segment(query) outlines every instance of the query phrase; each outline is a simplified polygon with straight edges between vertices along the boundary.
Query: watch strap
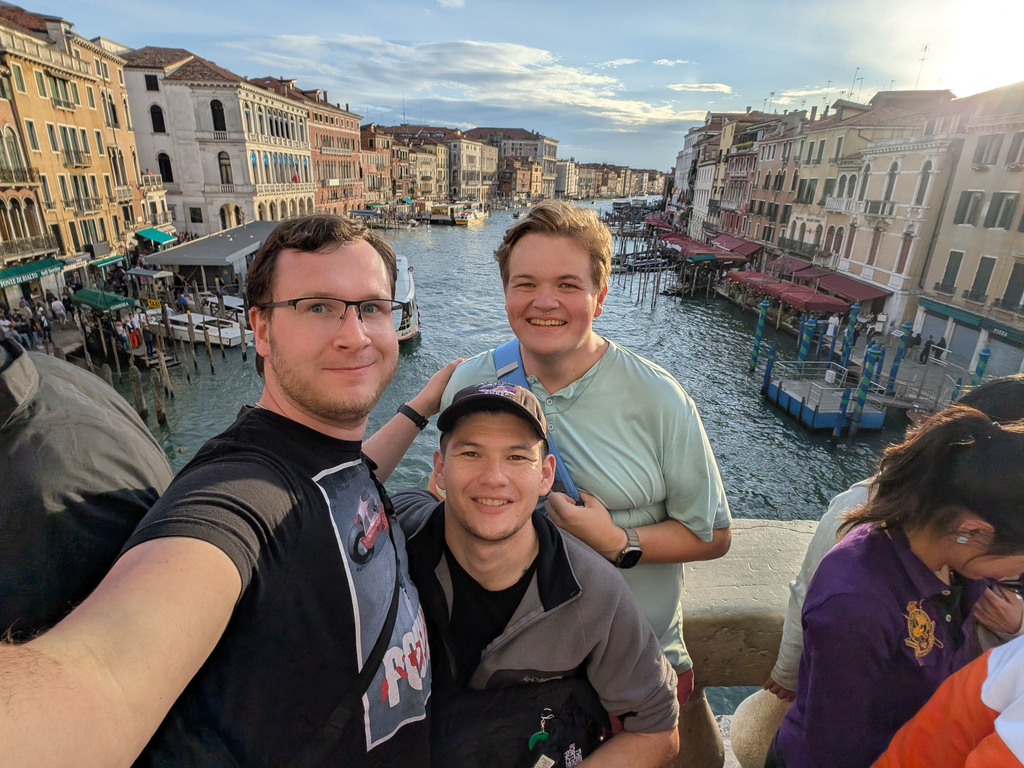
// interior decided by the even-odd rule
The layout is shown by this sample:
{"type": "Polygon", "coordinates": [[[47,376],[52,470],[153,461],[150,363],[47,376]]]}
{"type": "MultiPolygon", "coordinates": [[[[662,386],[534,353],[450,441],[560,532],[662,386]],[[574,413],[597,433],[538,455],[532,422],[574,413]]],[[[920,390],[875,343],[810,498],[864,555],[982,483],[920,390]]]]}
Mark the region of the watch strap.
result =
{"type": "Polygon", "coordinates": [[[427,418],[423,416],[407,404],[403,403],[398,407],[397,412],[409,418],[421,431],[427,426],[429,422],[427,418]]]}

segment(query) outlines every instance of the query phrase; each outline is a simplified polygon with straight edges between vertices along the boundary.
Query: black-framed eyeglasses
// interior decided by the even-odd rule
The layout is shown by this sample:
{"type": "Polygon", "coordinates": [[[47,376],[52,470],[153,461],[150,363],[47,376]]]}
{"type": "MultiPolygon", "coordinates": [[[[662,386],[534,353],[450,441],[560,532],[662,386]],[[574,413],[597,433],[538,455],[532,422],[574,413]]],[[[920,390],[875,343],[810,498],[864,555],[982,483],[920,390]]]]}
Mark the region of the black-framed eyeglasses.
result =
{"type": "Polygon", "coordinates": [[[355,307],[358,318],[367,332],[381,332],[397,330],[401,323],[403,306],[400,302],[384,299],[375,299],[351,301],[330,297],[304,297],[261,305],[260,310],[290,307],[294,309],[296,318],[311,328],[315,327],[326,332],[334,332],[343,321],[349,307],[355,307]]]}

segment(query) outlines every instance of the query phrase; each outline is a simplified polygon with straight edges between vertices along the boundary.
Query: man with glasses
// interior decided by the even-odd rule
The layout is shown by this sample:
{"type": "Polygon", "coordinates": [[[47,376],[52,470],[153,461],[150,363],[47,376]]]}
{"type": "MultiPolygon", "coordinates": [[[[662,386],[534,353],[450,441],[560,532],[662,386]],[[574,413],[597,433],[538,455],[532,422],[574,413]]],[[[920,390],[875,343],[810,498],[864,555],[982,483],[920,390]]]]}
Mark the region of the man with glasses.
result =
{"type": "MultiPolygon", "coordinates": [[[[0,752],[6,765],[122,765],[153,766],[427,766],[431,666],[419,597],[408,577],[403,534],[385,514],[390,504],[360,452],[367,417],[396,370],[399,344],[394,330],[396,262],[392,248],[364,228],[335,216],[315,215],[282,222],[264,243],[249,270],[250,317],[265,388],[255,407],[244,408],[233,425],[205,445],[146,516],[97,590],[53,630],[22,646],[0,645],[0,752]]],[[[434,414],[453,364],[436,376],[408,406],[421,414],[434,414]]]]}

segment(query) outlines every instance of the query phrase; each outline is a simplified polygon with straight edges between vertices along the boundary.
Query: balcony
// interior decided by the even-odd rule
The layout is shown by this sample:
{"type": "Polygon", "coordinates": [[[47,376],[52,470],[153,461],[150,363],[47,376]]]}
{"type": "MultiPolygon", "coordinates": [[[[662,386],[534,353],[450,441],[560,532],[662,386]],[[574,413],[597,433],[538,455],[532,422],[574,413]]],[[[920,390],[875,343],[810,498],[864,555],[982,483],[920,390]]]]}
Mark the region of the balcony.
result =
{"type": "Polygon", "coordinates": [[[735,211],[739,211],[742,205],[742,201],[726,200],[720,200],[720,208],[723,210],[735,211]]]}
{"type": "Polygon", "coordinates": [[[348,148],[340,148],[334,147],[322,146],[317,148],[321,154],[339,156],[351,156],[355,150],[348,148]]]}
{"type": "Polygon", "coordinates": [[[965,289],[962,294],[962,298],[968,301],[984,304],[988,298],[987,293],[965,289]]]}
{"type": "Polygon", "coordinates": [[[133,189],[129,186],[116,186],[114,198],[111,202],[116,202],[121,203],[133,201],[133,189]]]}
{"type": "Polygon", "coordinates": [[[1018,299],[1010,300],[1003,298],[994,300],[992,304],[993,307],[1005,311],[1024,315],[1024,305],[1021,304],[1021,297],[1016,298],[1018,299]]]}
{"type": "Polygon", "coordinates": [[[51,199],[43,199],[42,202],[43,207],[48,210],[53,211],[55,210],[55,202],[51,199]]]}
{"type": "Polygon", "coordinates": [[[0,256],[4,257],[23,256],[58,250],[58,245],[55,238],[51,233],[32,237],[18,238],[0,242],[0,256]]]}
{"type": "Polygon", "coordinates": [[[854,198],[844,197],[836,197],[828,196],[825,201],[825,210],[829,212],[844,213],[849,213],[853,211],[856,205],[854,198]]]}
{"type": "Polygon", "coordinates": [[[0,168],[0,184],[4,184],[19,185],[39,182],[39,174],[38,170],[31,168],[0,168]]]}
{"type": "Polygon", "coordinates": [[[321,179],[321,187],[333,187],[340,186],[341,180],[336,178],[331,179],[321,179]]]}
{"type": "Polygon", "coordinates": [[[158,191],[164,189],[163,178],[161,174],[145,174],[141,177],[142,179],[141,188],[145,191],[158,191]]]}
{"type": "Polygon", "coordinates": [[[101,198],[97,197],[86,196],[75,198],[69,201],[65,200],[65,206],[74,208],[76,215],[80,215],[98,212],[101,208],[101,198]]]}
{"type": "Polygon", "coordinates": [[[256,184],[256,195],[269,195],[311,193],[315,192],[316,186],[314,182],[296,182],[292,183],[256,184]]]}
{"type": "Polygon", "coordinates": [[[952,296],[956,293],[955,283],[951,283],[935,282],[933,289],[936,292],[952,296]]]}
{"type": "Polygon", "coordinates": [[[875,200],[865,200],[863,203],[863,213],[868,216],[887,217],[893,216],[895,209],[895,201],[875,200]]]}
{"type": "Polygon", "coordinates": [[[249,184],[204,184],[204,191],[209,194],[227,194],[250,195],[254,193],[254,186],[249,184]]]}
{"type": "Polygon", "coordinates": [[[63,165],[67,168],[83,168],[91,166],[91,155],[80,150],[76,149],[65,149],[63,152],[63,165]]]}
{"type": "Polygon", "coordinates": [[[58,96],[51,96],[51,102],[54,107],[70,111],[74,111],[76,107],[75,103],[72,101],[64,99],[58,96]]]}
{"type": "Polygon", "coordinates": [[[157,226],[170,223],[172,220],[170,211],[161,211],[156,213],[148,212],[135,223],[135,228],[140,229],[152,226],[157,226]]]}
{"type": "Polygon", "coordinates": [[[213,141],[217,142],[230,141],[243,142],[245,139],[245,134],[240,131],[196,131],[196,139],[199,141],[213,141]]]}
{"type": "Polygon", "coordinates": [[[779,237],[779,247],[785,250],[795,253],[811,257],[813,258],[818,252],[819,246],[813,243],[806,243],[785,237],[779,237]]]}

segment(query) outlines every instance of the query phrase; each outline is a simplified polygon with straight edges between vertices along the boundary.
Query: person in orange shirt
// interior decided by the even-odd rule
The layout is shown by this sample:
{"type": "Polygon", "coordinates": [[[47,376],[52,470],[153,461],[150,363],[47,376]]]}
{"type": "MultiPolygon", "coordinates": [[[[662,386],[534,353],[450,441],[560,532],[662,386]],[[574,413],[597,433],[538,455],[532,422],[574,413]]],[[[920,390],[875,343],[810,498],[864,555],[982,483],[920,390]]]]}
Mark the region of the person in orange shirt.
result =
{"type": "Polygon", "coordinates": [[[919,712],[899,730],[882,756],[873,764],[872,768],[1022,768],[1024,764],[1024,637],[1008,644],[992,649],[947,679],[919,712]]]}

